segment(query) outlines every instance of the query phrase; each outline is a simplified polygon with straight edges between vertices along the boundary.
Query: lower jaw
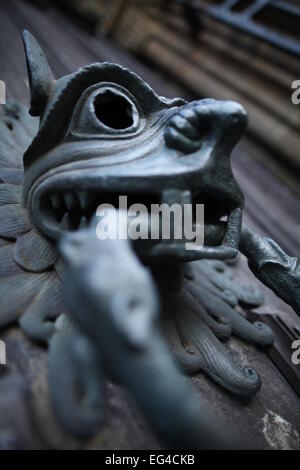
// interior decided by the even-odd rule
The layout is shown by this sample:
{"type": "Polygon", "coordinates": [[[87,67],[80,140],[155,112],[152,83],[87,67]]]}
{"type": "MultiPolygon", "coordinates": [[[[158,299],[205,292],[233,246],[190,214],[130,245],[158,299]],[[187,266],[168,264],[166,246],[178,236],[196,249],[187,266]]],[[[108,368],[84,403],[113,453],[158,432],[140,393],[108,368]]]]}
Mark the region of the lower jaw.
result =
{"type": "Polygon", "coordinates": [[[204,259],[214,259],[225,260],[234,259],[238,253],[237,249],[220,244],[216,246],[209,246],[205,245],[201,246],[195,245],[194,249],[188,241],[190,247],[187,250],[185,241],[172,240],[170,241],[162,241],[152,246],[142,245],[136,245],[136,252],[141,258],[148,262],[155,263],[159,263],[163,262],[167,264],[184,263],[204,259]]]}
{"type": "MultiPolygon", "coordinates": [[[[238,254],[242,215],[242,210],[239,208],[232,211],[228,218],[227,222],[218,222],[204,225],[204,244],[199,244],[196,240],[176,239],[166,239],[154,240],[150,238],[131,241],[135,251],[141,259],[148,263],[155,264],[175,264],[189,262],[204,259],[211,259],[228,260],[236,258],[238,254]]],[[[195,232],[195,225],[192,230],[195,232]]]]}

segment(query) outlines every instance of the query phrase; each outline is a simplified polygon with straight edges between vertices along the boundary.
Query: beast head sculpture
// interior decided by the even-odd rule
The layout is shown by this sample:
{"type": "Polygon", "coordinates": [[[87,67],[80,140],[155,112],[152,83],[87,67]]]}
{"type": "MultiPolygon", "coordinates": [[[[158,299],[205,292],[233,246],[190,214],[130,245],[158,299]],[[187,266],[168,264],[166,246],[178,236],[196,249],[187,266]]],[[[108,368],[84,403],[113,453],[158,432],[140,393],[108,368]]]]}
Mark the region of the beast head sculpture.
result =
{"type": "MultiPolygon", "coordinates": [[[[31,114],[40,118],[40,128],[24,156],[25,173],[23,195],[23,200],[30,218],[37,228],[51,238],[57,239],[66,231],[85,227],[101,203],[117,204],[119,195],[126,195],[131,203],[143,203],[147,206],[156,203],[176,203],[205,204],[207,225],[211,232],[222,217],[227,217],[227,226],[218,246],[207,248],[189,255],[189,260],[204,257],[227,259],[237,256],[242,215],[243,199],[242,193],[231,171],[230,154],[245,129],[248,117],[242,106],[233,102],[220,102],[210,99],[187,104],[180,99],[170,100],[157,96],[150,87],[135,74],[117,65],[105,63],[87,66],[72,74],[55,81],[42,51],[30,33],[25,32],[24,37],[31,91],[31,114]]],[[[184,262],[188,252],[171,240],[172,249],[165,243],[161,246],[144,246],[145,256],[169,256],[184,262]]]]}
{"type": "MultiPolygon", "coordinates": [[[[128,387],[157,433],[174,446],[223,446],[226,440],[200,405],[192,389],[182,377],[182,370],[191,375],[202,370],[216,382],[234,394],[250,397],[260,389],[261,381],[255,369],[235,363],[222,342],[234,334],[250,342],[264,346],[272,345],[273,334],[262,322],[251,323],[234,308],[239,304],[251,307],[260,305],[263,300],[258,290],[240,287],[233,281],[228,265],[222,261],[235,259],[240,246],[256,266],[268,250],[262,251],[262,241],[245,228],[241,239],[243,195],[231,171],[231,151],[244,132],[248,117],[242,106],[233,102],[208,99],[187,103],[180,99],[170,100],[160,97],[137,75],[118,65],[96,62],[56,81],[41,48],[30,32],[23,32],[31,94],[30,114],[39,119],[39,126],[18,103],[9,104],[1,110],[0,131],[1,142],[0,197],[0,324],[4,327],[18,319],[22,328],[34,341],[50,343],[49,383],[54,407],[62,427],[78,436],[87,436],[99,430],[104,405],[101,396],[102,370],[128,387]],[[119,195],[126,195],[130,203],[142,203],[147,207],[154,203],[205,204],[205,243],[201,249],[186,251],[184,240],[148,240],[139,245],[131,244],[128,240],[102,241],[96,237],[94,218],[98,206],[104,202],[117,209],[119,195]]],[[[267,285],[269,277],[260,273],[267,285]]]]}

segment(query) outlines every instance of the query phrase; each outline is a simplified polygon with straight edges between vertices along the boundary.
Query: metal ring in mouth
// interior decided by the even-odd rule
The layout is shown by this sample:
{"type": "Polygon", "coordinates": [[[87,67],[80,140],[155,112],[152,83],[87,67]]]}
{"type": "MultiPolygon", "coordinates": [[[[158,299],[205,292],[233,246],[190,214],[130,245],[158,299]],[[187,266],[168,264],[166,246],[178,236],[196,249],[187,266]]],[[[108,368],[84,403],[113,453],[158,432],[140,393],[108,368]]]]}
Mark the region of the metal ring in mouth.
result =
{"type": "MultiPolygon", "coordinates": [[[[204,246],[200,248],[195,248],[195,250],[185,250],[185,243],[180,242],[169,244],[170,245],[164,243],[154,246],[149,256],[154,258],[163,256],[170,260],[179,261],[194,261],[198,259],[215,259],[226,260],[235,258],[238,254],[240,236],[242,220],[242,208],[235,208],[230,213],[227,220],[227,224],[221,243],[217,246],[204,246]]],[[[217,229],[219,224],[215,224],[215,233],[220,232],[217,229]]]]}

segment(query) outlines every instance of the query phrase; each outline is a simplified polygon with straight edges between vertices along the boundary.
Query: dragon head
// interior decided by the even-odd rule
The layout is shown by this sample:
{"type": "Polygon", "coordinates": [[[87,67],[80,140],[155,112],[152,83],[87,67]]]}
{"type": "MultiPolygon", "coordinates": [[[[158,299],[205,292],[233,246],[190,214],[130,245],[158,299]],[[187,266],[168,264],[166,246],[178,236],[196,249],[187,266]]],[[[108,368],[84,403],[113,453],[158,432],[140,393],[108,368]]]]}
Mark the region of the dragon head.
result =
{"type": "Polygon", "coordinates": [[[134,73],[118,65],[106,63],[96,63],[80,69],[74,73],[55,80],[42,49],[31,34],[25,30],[24,40],[31,93],[31,114],[40,118],[39,131],[24,155],[24,175],[23,202],[34,225],[46,236],[58,240],[65,231],[72,231],[86,226],[100,204],[107,203],[117,206],[119,195],[128,196],[128,204],[139,203],[149,206],[154,203],[178,203],[205,204],[205,228],[207,233],[218,233],[215,239],[207,237],[201,251],[185,251],[183,242],[175,240],[145,244],[142,251],[145,256],[162,257],[184,261],[195,259],[200,257],[231,258],[237,254],[243,205],[243,195],[231,171],[230,153],[233,147],[240,138],[246,126],[247,116],[241,105],[230,101],[200,100],[188,104],[180,99],[169,100],[158,96],[145,82],[134,73]]]}

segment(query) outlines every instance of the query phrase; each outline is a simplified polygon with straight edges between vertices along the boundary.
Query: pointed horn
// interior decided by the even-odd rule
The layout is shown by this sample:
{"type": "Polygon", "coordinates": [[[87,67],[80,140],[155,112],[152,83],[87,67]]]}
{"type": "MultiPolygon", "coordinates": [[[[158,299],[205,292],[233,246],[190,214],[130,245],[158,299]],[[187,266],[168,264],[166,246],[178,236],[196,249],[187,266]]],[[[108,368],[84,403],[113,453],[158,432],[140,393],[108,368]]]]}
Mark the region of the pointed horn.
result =
{"type": "Polygon", "coordinates": [[[48,63],[45,55],[39,44],[32,34],[25,29],[23,32],[23,39],[26,57],[27,66],[31,97],[31,105],[29,113],[33,116],[41,116],[45,109],[48,99],[51,94],[55,81],[55,79],[48,63]]]}

